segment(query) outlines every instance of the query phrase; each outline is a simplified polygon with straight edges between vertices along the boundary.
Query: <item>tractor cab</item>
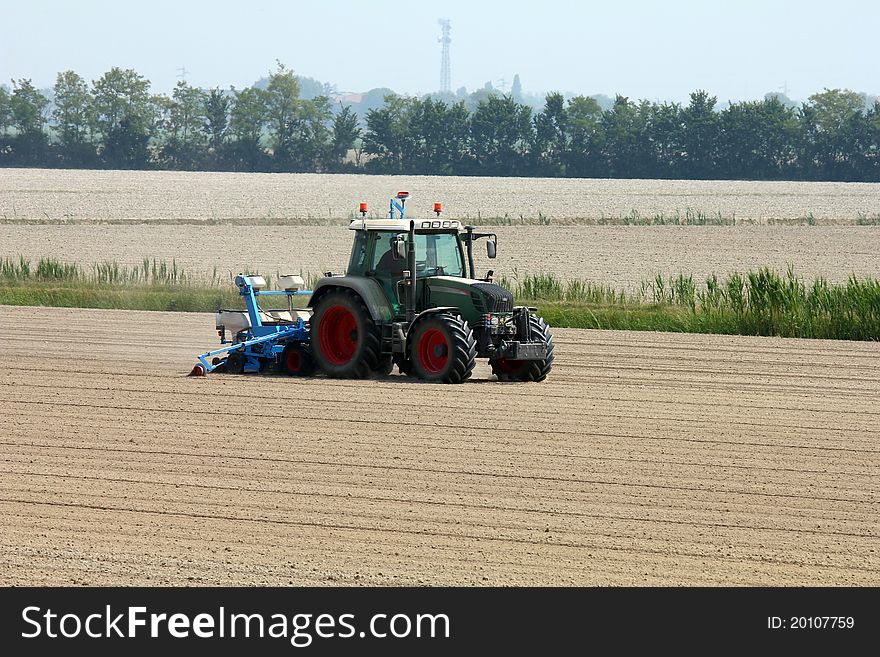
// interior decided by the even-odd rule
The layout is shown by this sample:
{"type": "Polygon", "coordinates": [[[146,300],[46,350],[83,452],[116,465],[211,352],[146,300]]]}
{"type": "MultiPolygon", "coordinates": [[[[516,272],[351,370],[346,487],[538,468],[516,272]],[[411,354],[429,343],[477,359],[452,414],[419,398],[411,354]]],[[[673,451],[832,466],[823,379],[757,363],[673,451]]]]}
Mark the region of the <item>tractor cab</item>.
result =
{"type": "MultiPolygon", "coordinates": [[[[437,218],[412,222],[415,263],[414,278],[416,310],[421,311],[431,306],[431,298],[449,293],[450,279],[458,279],[465,285],[478,282],[474,270],[472,246],[475,240],[484,237],[492,238],[487,244],[487,257],[495,257],[495,234],[475,234],[472,227],[463,227],[459,221],[440,220],[441,204],[435,202],[433,210],[437,218]],[[441,276],[445,282],[430,280],[441,276]]],[[[405,294],[409,271],[406,263],[410,224],[404,220],[406,192],[400,192],[392,200],[388,217],[383,219],[365,219],[367,205],[361,202],[360,209],[363,218],[353,220],[349,228],[356,231],[347,275],[371,277],[378,282],[394,310],[394,316],[405,316],[405,294]]],[[[468,292],[462,289],[457,294],[467,296],[468,292]]],[[[486,278],[478,280],[490,281],[491,270],[486,278]]]]}

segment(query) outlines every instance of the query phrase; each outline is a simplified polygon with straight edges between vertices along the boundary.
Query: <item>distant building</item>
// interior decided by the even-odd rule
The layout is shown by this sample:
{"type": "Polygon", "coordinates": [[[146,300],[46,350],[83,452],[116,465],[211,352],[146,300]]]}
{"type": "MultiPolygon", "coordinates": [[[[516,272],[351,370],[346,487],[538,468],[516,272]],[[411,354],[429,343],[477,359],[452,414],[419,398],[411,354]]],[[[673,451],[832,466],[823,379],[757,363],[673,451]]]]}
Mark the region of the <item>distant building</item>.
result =
{"type": "Polygon", "coordinates": [[[334,96],[334,101],[339,103],[348,104],[358,104],[362,102],[363,98],[363,93],[354,93],[344,92],[334,96]]]}

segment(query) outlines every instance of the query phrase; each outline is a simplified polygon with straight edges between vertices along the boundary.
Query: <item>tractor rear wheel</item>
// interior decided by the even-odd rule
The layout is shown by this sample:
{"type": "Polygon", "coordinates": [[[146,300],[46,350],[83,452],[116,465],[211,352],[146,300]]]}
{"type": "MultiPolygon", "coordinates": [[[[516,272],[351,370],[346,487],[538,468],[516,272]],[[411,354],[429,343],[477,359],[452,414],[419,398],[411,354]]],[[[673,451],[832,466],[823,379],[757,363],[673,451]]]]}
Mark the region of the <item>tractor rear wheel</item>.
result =
{"type": "Polygon", "coordinates": [[[380,365],[380,332],[362,299],[355,292],[345,289],[337,289],[322,295],[315,305],[310,323],[310,340],[312,352],[319,368],[329,376],[335,378],[367,378],[380,365]]]}
{"type": "Polygon", "coordinates": [[[432,382],[443,383],[461,383],[470,377],[476,364],[476,342],[469,324],[460,316],[447,313],[430,316],[418,322],[409,337],[409,361],[413,372],[421,379],[432,382]]]}
{"type": "Polygon", "coordinates": [[[284,349],[281,355],[281,365],[282,371],[292,376],[311,376],[315,370],[314,360],[310,351],[307,346],[299,344],[289,343],[284,349]]]}
{"type": "Polygon", "coordinates": [[[493,372],[497,376],[499,381],[528,381],[539,382],[544,380],[550,372],[554,358],[554,341],[549,328],[542,318],[531,314],[529,318],[532,341],[543,342],[546,347],[547,355],[544,360],[513,360],[502,358],[489,361],[493,372]]]}

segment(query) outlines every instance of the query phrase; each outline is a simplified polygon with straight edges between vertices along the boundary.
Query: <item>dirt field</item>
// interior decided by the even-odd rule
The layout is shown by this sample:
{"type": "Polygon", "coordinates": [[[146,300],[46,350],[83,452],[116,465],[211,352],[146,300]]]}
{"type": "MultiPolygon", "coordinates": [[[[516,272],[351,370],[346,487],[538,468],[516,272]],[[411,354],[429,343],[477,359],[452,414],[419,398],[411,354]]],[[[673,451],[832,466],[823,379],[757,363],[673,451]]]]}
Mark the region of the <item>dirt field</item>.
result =
{"type": "Polygon", "coordinates": [[[880,355],[875,344],[687,335],[557,330],[557,366],[545,384],[498,384],[481,365],[474,382],[455,387],[412,383],[399,376],[364,382],[222,375],[185,379],[196,353],[216,343],[211,316],[201,315],[0,307],[0,584],[346,584],[879,585],[880,461],[877,397],[880,392],[880,355]]]}
{"type": "Polygon", "coordinates": [[[812,215],[818,223],[854,223],[860,213],[880,216],[880,186],[869,183],[827,183],[504,178],[470,177],[341,175],[2,169],[0,173],[0,222],[97,222],[124,223],[293,222],[310,224],[345,221],[355,213],[359,201],[368,201],[372,213],[384,217],[390,196],[402,188],[412,192],[411,211],[422,216],[429,214],[433,201],[441,201],[449,218],[537,220],[540,215],[555,222],[590,221],[631,215],[634,210],[644,219],[659,214],[684,216],[687,211],[744,222],[793,221],[812,215]]]}
{"type": "Polygon", "coordinates": [[[713,271],[721,276],[767,266],[783,271],[791,264],[804,278],[823,276],[836,283],[851,275],[880,277],[880,226],[851,226],[858,214],[880,217],[880,186],[856,184],[574,180],[283,174],[243,174],[0,169],[0,257],[37,259],[48,256],[84,264],[114,260],[125,265],[140,264],[145,257],[175,261],[195,277],[228,276],[243,272],[315,274],[345,269],[353,235],[344,227],[359,199],[368,200],[374,213],[382,214],[388,197],[403,186],[414,192],[409,206],[415,216],[424,216],[433,200],[442,199],[446,216],[488,224],[499,237],[499,258],[492,262],[478,256],[478,269],[508,276],[548,272],[564,280],[582,278],[623,289],[636,290],[643,280],[685,273],[702,280],[713,271]],[[748,222],[732,226],[599,226],[582,224],[605,216],[618,216],[637,210],[647,218],[658,212],[684,212],[689,208],[748,222]],[[542,208],[551,225],[496,225],[475,217],[535,217],[542,208]],[[768,221],[788,221],[813,213],[819,226],[766,225],[768,221]]]}
{"type": "MultiPolygon", "coordinates": [[[[768,266],[784,272],[791,263],[804,278],[823,276],[834,282],[845,281],[849,275],[880,277],[880,227],[792,227],[780,226],[680,227],[589,226],[555,227],[491,227],[498,236],[499,251],[497,260],[488,261],[482,248],[476,252],[479,272],[491,269],[504,277],[548,271],[563,279],[586,279],[624,289],[637,289],[642,281],[661,275],[692,274],[700,282],[713,271],[722,278],[735,271],[741,272],[768,266]]],[[[24,256],[36,260],[46,255],[84,264],[112,260],[129,265],[139,265],[145,257],[174,260],[191,274],[210,278],[214,270],[227,277],[246,271],[268,274],[342,272],[347,265],[353,235],[344,227],[294,227],[144,226],[38,226],[0,225],[0,258],[24,256]]]]}

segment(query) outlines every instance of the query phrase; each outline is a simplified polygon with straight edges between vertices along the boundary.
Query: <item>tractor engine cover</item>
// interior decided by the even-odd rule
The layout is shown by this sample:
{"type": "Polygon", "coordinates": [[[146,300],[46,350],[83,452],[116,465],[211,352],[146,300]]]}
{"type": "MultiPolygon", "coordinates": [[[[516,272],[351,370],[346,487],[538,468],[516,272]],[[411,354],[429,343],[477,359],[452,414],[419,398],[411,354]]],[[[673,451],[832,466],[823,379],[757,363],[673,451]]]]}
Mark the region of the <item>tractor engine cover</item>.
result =
{"type": "Polygon", "coordinates": [[[474,296],[480,295],[481,299],[473,298],[478,307],[482,304],[482,312],[487,313],[503,313],[512,312],[514,302],[512,293],[499,285],[491,283],[473,283],[470,287],[478,293],[474,296]]]}

